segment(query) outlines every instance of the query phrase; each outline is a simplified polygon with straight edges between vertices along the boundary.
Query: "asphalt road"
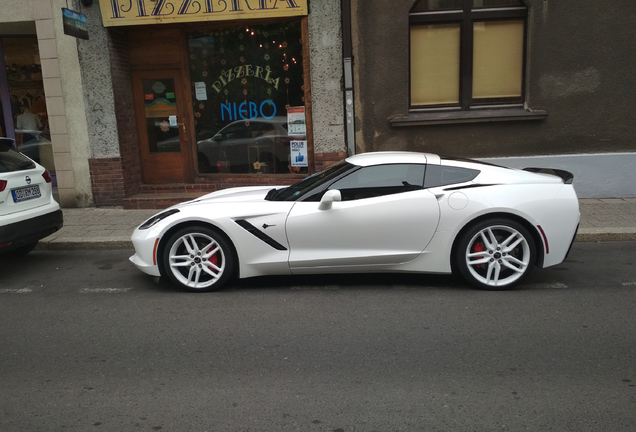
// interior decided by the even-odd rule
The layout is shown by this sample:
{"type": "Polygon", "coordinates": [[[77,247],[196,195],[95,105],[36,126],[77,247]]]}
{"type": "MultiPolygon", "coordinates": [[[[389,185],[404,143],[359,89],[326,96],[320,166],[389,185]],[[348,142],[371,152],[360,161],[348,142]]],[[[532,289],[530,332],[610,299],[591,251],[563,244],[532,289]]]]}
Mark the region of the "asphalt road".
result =
{"type": "Polygon", "coordinates": [[[188,432],[213,431],[591,431],[633,432],[636,428],[636,242],[617,243],[576,243],[567,263],[534,273],[522,288],[507,292],[479,292],[447,276],[380,275],[268,278],[249,279],[219,293],[187,294],[140,274],[127,261],[128,251],[36,251],[21,260],[0,259],[0,431],[171,431],[188,432]]]}

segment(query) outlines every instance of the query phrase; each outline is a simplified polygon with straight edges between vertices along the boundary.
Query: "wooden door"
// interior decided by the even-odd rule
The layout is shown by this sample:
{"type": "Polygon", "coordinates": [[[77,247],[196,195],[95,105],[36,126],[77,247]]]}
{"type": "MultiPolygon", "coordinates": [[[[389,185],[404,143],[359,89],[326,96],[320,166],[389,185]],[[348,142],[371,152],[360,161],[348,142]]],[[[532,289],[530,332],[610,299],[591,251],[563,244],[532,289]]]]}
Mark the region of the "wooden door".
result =
{"type": "Polygon", "coordinates": [[[181,183],[192,181],[191,153],[187,130],[185,92],[181,81],[180,70],[149,70],[133,72],[133,86],[136,116],[139,140],[143,183],[150,184],[181,183]]]}

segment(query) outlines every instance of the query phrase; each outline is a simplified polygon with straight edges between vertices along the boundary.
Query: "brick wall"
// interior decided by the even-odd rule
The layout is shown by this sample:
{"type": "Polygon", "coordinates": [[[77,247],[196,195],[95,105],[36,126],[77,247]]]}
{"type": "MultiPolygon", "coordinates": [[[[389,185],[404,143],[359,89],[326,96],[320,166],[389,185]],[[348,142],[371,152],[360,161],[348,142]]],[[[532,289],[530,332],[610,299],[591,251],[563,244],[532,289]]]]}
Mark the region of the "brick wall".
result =
{"type": "Polygon", "coordinates": [[[329,166],[347,157],[347,152],[334,152],[332,153],[316,153],[314,156],[315,171],[317,172],[323,170],[329,166]]]}
{"type": "Polygon", "coordinates": [[[121,205],[124,198],[124,179],[121,158],[103,158],[99,159],[88,159],[92,183],[93,199],[96,206],[117,206],[121,205]]]}

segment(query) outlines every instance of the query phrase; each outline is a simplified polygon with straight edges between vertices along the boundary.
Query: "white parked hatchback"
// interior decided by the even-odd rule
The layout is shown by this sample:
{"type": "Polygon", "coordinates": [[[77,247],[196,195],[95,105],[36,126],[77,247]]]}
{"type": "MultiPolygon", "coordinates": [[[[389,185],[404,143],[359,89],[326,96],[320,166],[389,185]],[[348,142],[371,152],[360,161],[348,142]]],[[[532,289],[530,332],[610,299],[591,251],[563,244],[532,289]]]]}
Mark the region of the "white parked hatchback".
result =
{"type": "Polygon", "coordinates": [[[23,255],[33,250],[39,241],[63,227],[63,215],[59,205],[54,199],[52,191],[52,180],[50,174],[46,169],[15,149],[13,139],[7,138],[0,138],[0,254],[23,255]]]}

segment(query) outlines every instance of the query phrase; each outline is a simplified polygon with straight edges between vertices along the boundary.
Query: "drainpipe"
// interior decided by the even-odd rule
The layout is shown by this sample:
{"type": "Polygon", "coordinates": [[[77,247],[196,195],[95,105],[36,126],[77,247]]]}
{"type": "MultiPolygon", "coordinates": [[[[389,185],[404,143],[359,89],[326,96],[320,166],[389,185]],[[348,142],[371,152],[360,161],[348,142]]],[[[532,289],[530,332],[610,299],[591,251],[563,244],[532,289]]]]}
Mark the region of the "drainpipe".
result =
{"type": "Polygon", "coordinates": [[[356,151],[355,140],[355,117],[354,102],[353,79],[353,65],[352,48],[351,25],[351,0],[342,0],[341,4],[342,12],[343,53],[344,87],[345,101],[344,99],[345,117],[345,123],[346,127],[345,132],[347,147],[347,152],[349,156],[354,155],[356,151]]]}

